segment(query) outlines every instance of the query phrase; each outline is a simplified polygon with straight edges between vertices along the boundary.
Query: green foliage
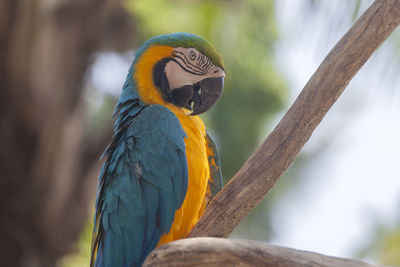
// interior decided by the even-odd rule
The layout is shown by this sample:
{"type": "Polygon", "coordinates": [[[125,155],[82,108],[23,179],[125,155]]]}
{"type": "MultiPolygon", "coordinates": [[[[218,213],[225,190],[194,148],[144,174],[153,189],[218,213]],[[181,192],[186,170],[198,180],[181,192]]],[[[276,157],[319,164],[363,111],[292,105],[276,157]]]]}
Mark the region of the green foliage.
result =
{"type": "Polygon", "coordinates": [[[70,267],[89,266],[90,262],[91,242],[91,236],[93,229],[93,223],[91,218],[90,220],[84,228],[80,237],[76,244],[75,251],[75,253],[70,254],[62,258],[58,261],[57,266],[62,267],[70,267]]]}
{"type": "Polygon", "coordinates": [[[400,266],[400,227],[397,228],[386,232],[384,235],[381,253],[380,254],[380,262],[383,264],[387,265],[400,266]]]}
{"type": "Polygon", "coordinates": [[[363,249],[359,254],[360,257],[368,257],[373,258],[380,263],[385,265],[396,266],[400,266],[400,224],[398,224],[397,227],[388,227],[384,225],[378,225],[375,230],[375,235],[373,243],[369,246],[363,249]]]}

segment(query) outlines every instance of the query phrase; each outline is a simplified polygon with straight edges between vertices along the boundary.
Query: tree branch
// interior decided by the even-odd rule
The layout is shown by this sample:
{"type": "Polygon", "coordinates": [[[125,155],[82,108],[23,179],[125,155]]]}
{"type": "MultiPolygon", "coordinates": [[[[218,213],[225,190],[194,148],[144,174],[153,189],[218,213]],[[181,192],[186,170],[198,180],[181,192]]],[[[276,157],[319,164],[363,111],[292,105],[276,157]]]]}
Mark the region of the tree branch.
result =
{"type": "Polygon", "coordinates": [[[143,266],[171,267],[176,266],[182,267],[189,266],[268,266],[287,267],[298,267],[302,266],[313,267],[334,267],[338,266],[345,267],[371,267],[376,266],[359,260],[347,259],[327,256],[320,254],[271,245],[262,242],[247,240],[238,240],[215,238],[188,238],[168,243],[153,251],[147,258],[143,266]]]}
{"type": "Polygon", "coordinates": [[[247,161],[227,185],[219,192],[190,233],[188,237],[208,236],[213,237],[227,237],[239,223],[263,198],[293,161],[297,154],[309,138],[314,130],[357,72],[379,46],[397,26],[400,22],[400,0],[376,0],[356,22],[331,51],[311,78],[294,103],[277,126],[259,148],[247,161]]]}

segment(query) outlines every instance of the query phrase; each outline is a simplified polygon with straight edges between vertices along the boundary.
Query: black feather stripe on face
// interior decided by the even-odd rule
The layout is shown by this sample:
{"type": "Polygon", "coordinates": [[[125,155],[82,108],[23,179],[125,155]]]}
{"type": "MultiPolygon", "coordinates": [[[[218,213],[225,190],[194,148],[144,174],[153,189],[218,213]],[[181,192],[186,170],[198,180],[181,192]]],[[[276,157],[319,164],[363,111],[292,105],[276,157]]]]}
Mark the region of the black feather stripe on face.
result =
{"type": "Polygon", "coordinates": [[[199,66],[192,64],[182,52],[178,51],[173,55],[173,60],[184,70],[189,73],[196,75],[204,75],[208,72],[199,66]]]}
{"type": "Polygon", "coordinates": [[[184,71],[194,75],[204,75],[204,73],[196,72],[196,70],[189,70],[191,69],[187,68],[187,65],[182,64],[177,60],[174,58],[171,59],[171,60],[177,63],[184,71]]]}
{"type": "Polygon", "coordinates": [[[156,63],[153,69],[153,81],[155,86],[158,87],[164,99],[168,102],[173,102],[173,98],[172,98],[168,80],[165,71],[165,67],[167,63],[172,59],[170,58],[166,58],[161,60],[156,63]]]}
{"type": "Polygon", "coordinates": [[[189,68],[195,72],[197,71],[198,72],[203,73],[204,69],[203,71],[199,66],[193,65],[195,64],[190,63],[190,61],[186,56],[185,54],[179,51],[176,51],[174,55],[172,56],[178,60],[178,59],[182,59],[181,60],[186,67],[189,68]]]}

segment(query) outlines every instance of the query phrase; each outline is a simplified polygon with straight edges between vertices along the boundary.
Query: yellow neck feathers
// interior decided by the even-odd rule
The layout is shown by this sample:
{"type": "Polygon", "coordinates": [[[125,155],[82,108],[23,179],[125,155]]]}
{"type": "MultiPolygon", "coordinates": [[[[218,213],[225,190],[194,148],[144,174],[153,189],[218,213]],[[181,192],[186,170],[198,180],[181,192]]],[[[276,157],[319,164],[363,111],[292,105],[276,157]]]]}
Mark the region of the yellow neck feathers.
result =
{"type": "Polygon", "coordinates": [[[156,88],[153,81],[153,68],[156,63],[164,58],[171,57],[174,48],[167,46],[160,46],[156,45],[158,46],[153,46],[146,50],[140,57],[139,61],[136,63],[135,70],[133,77],[136,82],[137,88],[136,88],[142,101],[148,104],[156,104],[167,105],[160,92],[156,88]]]}

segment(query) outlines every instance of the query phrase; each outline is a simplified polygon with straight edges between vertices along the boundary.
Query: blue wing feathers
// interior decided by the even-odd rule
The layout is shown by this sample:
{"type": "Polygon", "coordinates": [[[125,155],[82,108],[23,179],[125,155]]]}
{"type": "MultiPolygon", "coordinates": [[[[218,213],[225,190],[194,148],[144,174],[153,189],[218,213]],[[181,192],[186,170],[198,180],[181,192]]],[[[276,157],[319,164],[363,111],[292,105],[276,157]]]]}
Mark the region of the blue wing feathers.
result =
{"type": "Polygon", "coordinates": [[[128,99],[117,106],[118,112],[126,113],[115,122],[116,133],[106,152],[107,160],[102,169],[96,203],[96,219],[99,215],[100,220],[93,231],[98,234],[96,266],[140,266],[149,252],[155,247],[163,233],[169,232],[176,211],[182,204],[187,191],[188,175],[184,138],[186,136],[176,116],[167,108],[159,105],[142,106],[138,103],[128,99]]]}

